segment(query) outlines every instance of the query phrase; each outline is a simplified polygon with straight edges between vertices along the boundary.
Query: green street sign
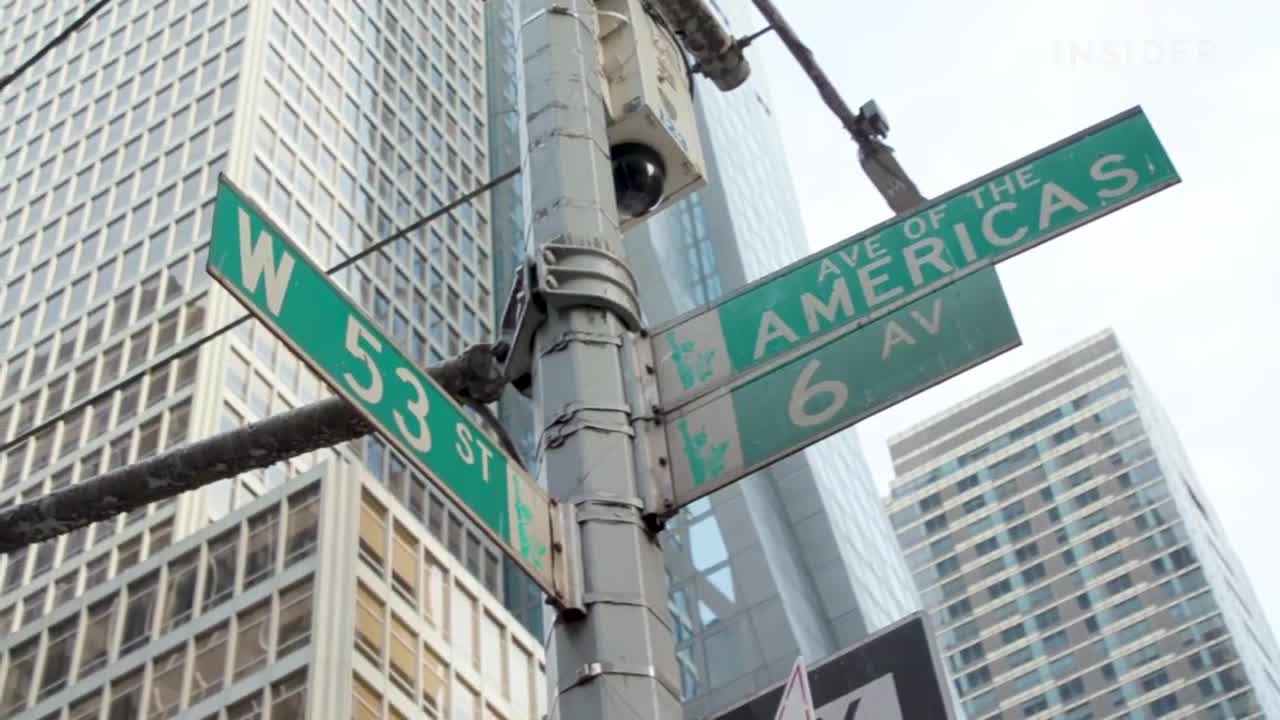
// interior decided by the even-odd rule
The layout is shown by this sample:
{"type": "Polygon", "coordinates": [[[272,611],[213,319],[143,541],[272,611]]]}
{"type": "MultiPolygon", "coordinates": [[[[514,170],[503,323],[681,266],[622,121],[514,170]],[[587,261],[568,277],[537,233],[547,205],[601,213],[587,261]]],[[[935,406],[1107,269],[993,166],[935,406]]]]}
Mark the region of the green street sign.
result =
{"type": "Polygon", "coordinates": [[[737,379],[754,368],[803,353],[818,339],[858,328],[971,273],[1011,257],[1181,181],[1142,109],[1133,108],[951,191],[914,211],[891,219],[791,265],[708,307],[653,331],[661,407],[668,412],[737,379]]]}
{"type": "Polygon", "coordinates": [[[994,267],[985,267],[928,296],[921,298],[858,330],[828,340],[797,357],[760,370],[745,381],[703,397],[667,416],[664,422],[670,461],[675,508],[681,507],[951,377],[1019,345],[1021,341],[994,267]]]}
{"type": "Polygon", "coordinates": [[[357,305],[228,180],[219,177],[207,271],[283,341],[336,392],[347,400],[377,428],[378,432],[457,503],[551,597],[556,597],[551,554],[551,506],[546,494],[505,451],[489,440],[465,415],[460,406],[368,319],[357,305]]]}

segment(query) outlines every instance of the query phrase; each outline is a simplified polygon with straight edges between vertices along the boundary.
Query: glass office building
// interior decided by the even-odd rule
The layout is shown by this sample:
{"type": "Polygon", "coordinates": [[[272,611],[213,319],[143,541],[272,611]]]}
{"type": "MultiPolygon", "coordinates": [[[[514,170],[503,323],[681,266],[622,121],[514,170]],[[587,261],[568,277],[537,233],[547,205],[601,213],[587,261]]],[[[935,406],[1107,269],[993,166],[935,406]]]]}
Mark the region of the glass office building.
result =
{"type": "MultiPolygon", "coordinates": [[[[0,507],[19,503],[193,440],[318,400],[330,392],[262,326],[251,321],[211,342],[205,337],[245,313],[229,295],[210,284],[205,268],[216,178],[222,172],[257,202],[283,231],[322,267],[331,267],[479,185],[490,173],[484,3],[479,0],[292,0],[264,3],[235,0],[122,0],[109,3],[81,29],[0,92],[0,507]]],[[[496,598],[504,593],[501,553],[394,451],[373,437],[293,459],[0,557],[0,653],[8,667],[28,668],[12,641],[40,633],[27,629],[143,559],[231,518],[323,459],[358,458],[389,494],[496,598]]],[[[334,277],[409,356],[425,366],[455,354],[469,342],[491,337],[495,304],[489,198],[483,195],[334,277]]],[[[25,0],[0,0],[0,57],[4,68],[17,67],[86,8],[25,0]]]]}
{"type": "Polygon", "coordinates": [[[1106,331],[1085,340],[889,440],[897,476],[888,502],[893,524],[926,607],[931,611],[953,685],[970,718],[1243,718],[1280,717],[1280,654],[1262,611],[1170,423],[1112,332],[1106,331]]]}

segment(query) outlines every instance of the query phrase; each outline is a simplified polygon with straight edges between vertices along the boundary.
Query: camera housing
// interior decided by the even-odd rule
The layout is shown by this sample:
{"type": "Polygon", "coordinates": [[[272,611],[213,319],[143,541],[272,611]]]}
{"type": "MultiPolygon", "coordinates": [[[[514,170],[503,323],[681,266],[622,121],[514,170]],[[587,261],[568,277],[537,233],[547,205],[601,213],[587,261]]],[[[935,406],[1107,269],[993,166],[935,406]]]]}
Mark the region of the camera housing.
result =
{"type": "Polygon", "coordinates": [[[691,76],[682,51],[674,35],[643,8],[640,0],[600,0],[596,3],[600,32],[601,65],[604,82],[608,135],[621,228],[625,229],[707,184],[692,95],[691,76]]]}

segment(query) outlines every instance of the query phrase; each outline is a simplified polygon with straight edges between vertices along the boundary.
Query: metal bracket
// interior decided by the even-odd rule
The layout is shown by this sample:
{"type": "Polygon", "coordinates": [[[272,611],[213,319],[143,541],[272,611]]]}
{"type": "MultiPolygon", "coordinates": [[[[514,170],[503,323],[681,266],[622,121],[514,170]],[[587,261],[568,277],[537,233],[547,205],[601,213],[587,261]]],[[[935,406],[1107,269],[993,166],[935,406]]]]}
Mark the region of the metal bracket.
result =
{"type": "Polygon", "coordinates": [[[539,290],[547,305],[557,307],[589,306],[607,309],[617,315],[629,330],[635,331],[641,328],[640,304],[634,277],[622,259],[604,250],[586,246],[556,243],[545,245],[536,257],[536,277],[540,282],[539,290]]]}
{"type": "Polygon", "coordinates": [[[652,678],[660,684],[677,698],[681,697],[680,690],[674,679],[665,677],[652,665],[637,665],[597,661],[585,664],[577,670],[575,678],[567,685],[558,689],[558,694],[562,694],[572,688],[592,681],[596,678],[607,675],[625,675],[652,678]]]}
{"type": "Polygon", "coordinates": [[[588,500],[578,503],[577,518],[579,522],[589,521],[618,524],[632,524],[643,528],[647,526],[635,512],[638,508],[639,503],[618,502],[608,498],[598,498],[593,500],[588,500]]]}
{"type": "Polygon", "coordinates": [[[623,338],[622,359],[626,397],[631,407],[631,422],[634,430],[633,447],[634,471],[641,484],[640,490],[644,504],[643,514],[652,531],[657,532],[663,528],[665,518],[671,515],[675,506],[674,489],[668,457],[667,441],[658,407],[659,398],[651,338],[645,333],[624,333],[623,338]]]}
{"type": "Polygon", "coordinates": [[[568,502],[553,503],[551,518],[553,545],[553,558],[552,569],[557,597],[555,601],[562,617],[569,618],[581,617],[587,612],[584,597],[584,579],[580,529],[578,523],[576,505],[568,502]]]}
{"type": "Polygon", "coordinates": [[[625,416],[629,414],[629,407],[622,405],[591,405],[575,402],[566,405],[544,429],[538,443],[539,451],[557,447],[578,431],[589,428],[602,432],[617,433],[633,437],[634,431],[626,421],[611,423],[597,419],[577,419],[580,413],[589,412],[615,413],[625,416]]]}
{"type": "Polygon", "coordinates": [[[506,346],[505,355],[501,358],[503,374],[516,389],[527,397],[532,397],[532,360],[535,334],[546,318],[546,302],[539,296],[535,277],[536,267],[531,259],[526,259],[518,268],[502,314],[498,330],[498,344],[506,346]]]}

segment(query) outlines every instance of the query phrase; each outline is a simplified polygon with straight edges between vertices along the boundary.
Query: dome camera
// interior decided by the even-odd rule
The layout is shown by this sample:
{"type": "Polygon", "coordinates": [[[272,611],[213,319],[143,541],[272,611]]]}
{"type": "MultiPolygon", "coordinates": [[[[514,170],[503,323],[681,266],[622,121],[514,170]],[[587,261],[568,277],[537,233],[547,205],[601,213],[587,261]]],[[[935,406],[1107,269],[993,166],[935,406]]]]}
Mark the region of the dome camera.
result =
{"type": "Polygon", "coordinates": [[[641,217],[656,208],[663,199],[667,170],[661,154],[649,146],[637,143],[622,143],[611,148],[613,177],[619,212],[626,218],[641,217]]]}

